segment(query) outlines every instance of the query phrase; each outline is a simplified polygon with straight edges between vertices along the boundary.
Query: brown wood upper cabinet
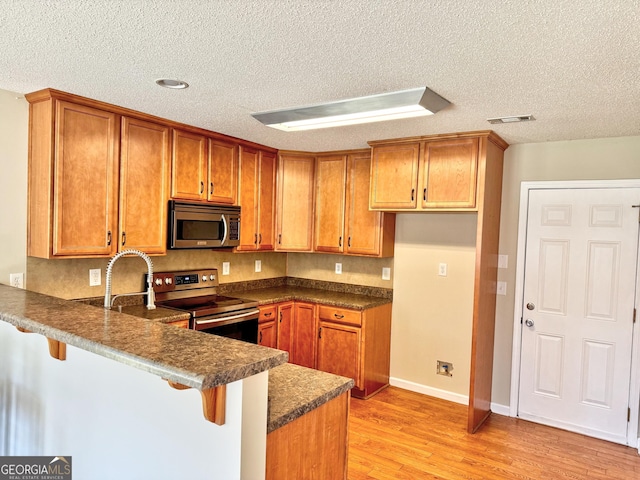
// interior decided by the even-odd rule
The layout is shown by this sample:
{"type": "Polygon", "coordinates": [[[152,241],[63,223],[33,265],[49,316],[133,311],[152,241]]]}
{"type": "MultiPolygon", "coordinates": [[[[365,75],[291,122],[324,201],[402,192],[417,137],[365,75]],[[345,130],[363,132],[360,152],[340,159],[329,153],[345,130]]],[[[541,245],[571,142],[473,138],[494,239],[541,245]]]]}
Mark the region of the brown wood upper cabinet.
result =
{"type": "Polygon", "coordinates": [[[280,152],[278,162],[276,230],[277,234],[276,250],[287,251],[312,251],[313,225],[314,186],[315,155],[298,152],[280,152]]]}
{"type": "Polygon", "coordinates": [[[342,253],[353,255],[393,256],[395,231],[395,214],[370,211],[368,207],[371,155],[369,150],[347,152],[337,155],[333,154],[319,155],[316,160],[315,223],[314,250],[319,252],[342,253]]]}
{"type": "Polygon", "coordinates": [[[253,250],[273,250],[274,235],[273,231],[275,199],[276,159],[275,154],[246,147],[240,147],[240,204],[242,208],[242,214],[240,218],[240,244],[236,249],[240,251],[253,250]]]}
{"type": "Polygon", "coordinates": [[[237,248],[238,251],[269,250],[274,250],[275,189],[276,169],[276,158],[275,154],[248,147],[240,147],[240,203],[241,207],[240,244],[237,248]]]}
{"type": "Polygon", "coordinates": [[[169,156],[169,129],[161,125],[119,115],[98,102],[48,89],[25,96],[30,104],[29,191],[28,255],[42,258],[110,256],[124,248],[138,248],[148,253],[164,253],[166,249],[166,204],[168,192],[169,156]]]}
{"type": "Polygon", "coordinates": [[[476,200],[479,153],[479,137],[471,134],[454,134],[375,142],[370,142],[372,149],[371,179],[369,204],[371,209],[396,211],[407,210],[450,210],[477,210],[476,200]]]}
{"type": "Polygon", "coordinates": [[[238,144],[222,140],[209,138],[204,135],[177,129],[173,129],[172,198],[177,199],[204,201],[225,204],[237,204],[238,174],[238,144]]]}

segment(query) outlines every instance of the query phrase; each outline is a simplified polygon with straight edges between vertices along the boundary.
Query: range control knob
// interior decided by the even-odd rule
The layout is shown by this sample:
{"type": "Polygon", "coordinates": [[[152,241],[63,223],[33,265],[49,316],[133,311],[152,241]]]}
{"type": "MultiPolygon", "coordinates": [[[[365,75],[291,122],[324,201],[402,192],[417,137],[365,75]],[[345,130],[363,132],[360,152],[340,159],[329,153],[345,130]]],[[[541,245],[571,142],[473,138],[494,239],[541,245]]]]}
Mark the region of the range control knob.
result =
{"type": "Polygon", "coordinates": [[[172,278],[170,277],[166,277],[165,279],[165,283],[166,285],[170,285],[174,282],[172,282],[172,278]]]}
{"type": "Polygon", "coordinates": [[[155,279],[155,283],[157,286],[161,286],[162,284],[162,280],[161,278],[157,278],[155,279]]]}
{"type": "Polygon", "coordinates": [[[214,281],[215,279],[215,275],[211,274],[209,278],[210,278],[211,281],[214,281]]]}
{"type": "Polygon", "coordinates": [[[205,275],[202,276],[202,281],[205,282],[207,281],[207,276],[205,275]]]}

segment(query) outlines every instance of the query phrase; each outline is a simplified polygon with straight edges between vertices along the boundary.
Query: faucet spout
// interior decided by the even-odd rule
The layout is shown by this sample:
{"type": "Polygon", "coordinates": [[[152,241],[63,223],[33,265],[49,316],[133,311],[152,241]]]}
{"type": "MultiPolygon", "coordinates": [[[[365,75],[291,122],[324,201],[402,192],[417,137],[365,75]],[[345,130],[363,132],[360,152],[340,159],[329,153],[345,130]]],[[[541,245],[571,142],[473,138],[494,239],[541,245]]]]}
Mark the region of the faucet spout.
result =
{"type": "Polygon", "coordinates": [[[112,257],[108,264],[106,272],[104,308],[111,309],[112,273],[114,263],[120,258],[126,255],[136,255],[142,258],[147,264],[148,269],[147,280],[147,291],[140,294],[147,294],[147,309],[155,309],[155,297],[152,285],[153,285],[153,265],[150,257],[143,252],[133,249],[125,250],[112,257]]]}

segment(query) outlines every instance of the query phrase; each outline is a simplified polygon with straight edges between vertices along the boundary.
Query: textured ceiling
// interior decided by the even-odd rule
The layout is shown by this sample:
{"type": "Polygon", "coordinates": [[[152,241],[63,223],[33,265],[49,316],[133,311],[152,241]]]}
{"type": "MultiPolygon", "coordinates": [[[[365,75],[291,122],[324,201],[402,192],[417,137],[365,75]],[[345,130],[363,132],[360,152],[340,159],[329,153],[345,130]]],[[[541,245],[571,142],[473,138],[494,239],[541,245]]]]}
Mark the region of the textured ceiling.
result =
{"type": "Polygon", "coordinates": [[[431,0],[337,0],[333,1],[245,0],[226,1],[102,0],[1,0],[0,5],[0,88],[25,94],[48,86],[279,148],[316,151],[366,147],[368,140],[492,128],[511,144],[587,138],[640,135],[640,2],[636,0],[431,0]],[[454,104],[434,116],[304,132],[282,132],[260,125],[249,113],[411,88],[427,86],[454,104]],[[534,114],[536,122],[490,126],[487,117],[534,114]],[[185,79],[191,87],[177,92],[155,86],[154,80],[161,77],[185,79]]]}

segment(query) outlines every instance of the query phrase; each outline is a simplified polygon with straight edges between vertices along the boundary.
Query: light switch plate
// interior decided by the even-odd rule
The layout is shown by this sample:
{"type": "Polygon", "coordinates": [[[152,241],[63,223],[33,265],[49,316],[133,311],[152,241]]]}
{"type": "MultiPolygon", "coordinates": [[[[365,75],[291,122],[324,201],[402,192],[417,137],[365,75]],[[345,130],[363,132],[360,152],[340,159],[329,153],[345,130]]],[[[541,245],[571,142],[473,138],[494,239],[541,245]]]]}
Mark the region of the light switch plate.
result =
{"type": "Polygon", "coordinates": [[[230,262],[223,262],[222,265],[222,275],[229,275],[230,273],[230,262]]]}
{"type": "Polygon", "coordinates": [[[16,288],[19,288],[23,289],[24,287],[24,273],[14,273],[10,274],[10,285],[16,288]]]}
{"type": "Polygon", "coordinates": [[[382,279],[385,280],[390,280],[390,271],[391,271],[390,267],[383,267],[382,270],[382,279]]]}
{"type": "Polygon", "coordinates": [[[498,268],[503,269],[509,268],[508,267],[508,255],[499,255],[498,258],[498,268]]]}
{"type": "Polygon", "coordinates": [[[497,283],[497,287],[496,291],[497,295],[506,295],[507,283],[503,281],[498,281],[497,283]]]}
{"type": "Polygon", "coordinates": [[[90,279],[89,280],[89,285],[92,286],[100,286],[101,284],[101,269],[90,269],[89,272],[90,279]]]}
{"type": "Polygon", "coordinates": [[[261,272],[261,260],[255,260],[255,271],[256,273],[261,272]]]}
{"type": "Polygon", "coordinates": [[[335,273],[338,274],[342,274],[342,264],[340,263],[335,263],[335,273]]]}

